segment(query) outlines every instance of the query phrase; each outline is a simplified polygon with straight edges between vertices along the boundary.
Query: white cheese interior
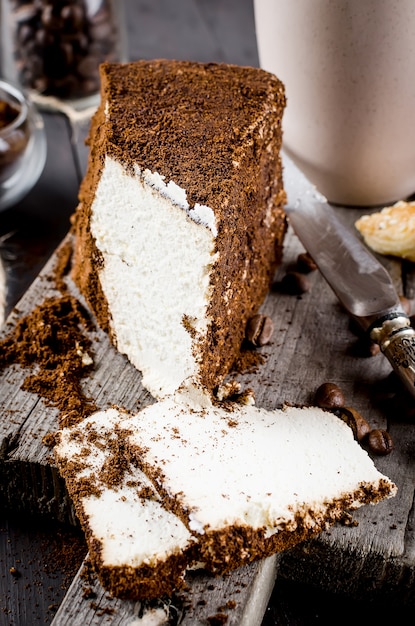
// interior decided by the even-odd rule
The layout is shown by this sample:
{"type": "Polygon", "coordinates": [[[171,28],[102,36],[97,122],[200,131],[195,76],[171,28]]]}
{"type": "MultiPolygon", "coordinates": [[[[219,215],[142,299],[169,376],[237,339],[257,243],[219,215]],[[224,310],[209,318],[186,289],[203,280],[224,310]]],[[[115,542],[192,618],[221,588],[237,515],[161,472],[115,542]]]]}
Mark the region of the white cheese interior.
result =
{"type": "Polygon", "coordinates": [[[316,408],[290,408],[270,412],[253,406],[235,407],[233,412],[218,408],[197,412],[189,410],[169,399],[147,408],[126,422],[134,430],[129,440],[140,447],[142,457],[148,465],[161,471],[163,479],[157,478],[164,490],[192,512],[189,517],[189,528],[202,534],[206,527],[217,529],[236,524],[246,524],[254,528],[266,527],[268,533],[273,533],[283,526],[295,529],[297,511],[306,516],[305,525],[311,527],[324,515],[332,502],[353,493],[364,484],[378,486],[381,475],[366,452],[354,439],[351,429],[333,414],[316,408]]]}
{"type": "Polygon", "coordinates": [[[102,564],[109,566],[125,566],[138,567],[144,564],[155,566],[160,562],[175,554],[180,554],[187,546],[191,538],[190,534],[181,521],[173,514],[165,510],[159,501],[153,500],[147,500],[143,501],[131,487],[125,485],[117,490],[111,489],[104,490],[101,496],[85,498],[82,504],[94,537],[100,544],[102,548],[102,564]]]}
{"type": "Polygon", "coordinates": [[[172,393],[186,381],[192,381],[198,374],[197,341],[205,336],[209,321],[206,315],[210,294],[209,284],[211,268],[216,259],[215,248],[216,225],[212,208],[199,205],[190,208],[186,199],[186,192],[173,182],[166,185],[160,175],[146,170],[143,174],[136,166],[134,174],[128,171],[117,161],[107,156],[91,211],[91,231],[104,260],[104,265],[100,272],[100,281],[111,312],[111,324],[118,350],[126,355],[143,374],[143,384],[157,399],[172,393]],[[185,325],[191,324],[193,338],[185,325]]]}
{"type": "Polygon", "coordinates": [[[79,483],[87,481],[93,486],[99,488],[99,495],[85,495],[79,503],[93,537],[100,544],[102,564],[108,566],[126,566],[136,567],[146,564],[155,566],[169,556],[180,553],[186,548],[191,540],[191,535],[184,525],[176,516],[165,509],[147,477],[138,468],[132,468],[126,472],[119,485],[111,487],[101,482],[97,476],[106,463],[114,463],[108,439],[116,440],[114,427],[119,420],[119,413],[113,409],[99,415],[101,419],[96,420],[94,415],[83,422],[84,429],[76,429],[78,437],[73,437],[74,429],[66,429],[61,432],[60,441],[55,450],[57,457],[64,463],[80,463],[82,467],[75,478],[79,483]],[[151,497],[141,497],[143,487],[151,497]],[[87,440],[91,433],[95,434],[93,440],[87,440]]]}
{"type": "MultiPolygon", "coordinates": [[[[72,486],[87,479],[100,488],[100,495],[85,495],[80,503],[93,537],[101,546],[104,564],[138,566],[143,563],[156,564],[172,554],[179,554],[208,529],[226,530],[227,526],[240,525],[264,530],[267,537],[282,529],[296,531],[296,513],[307,528],[320,528],[345,506],[343,498],[352,497],[362,486],[376,491],[382,482],[390,485],[390,496],[397,488],[377,470],[369,456],[354,439],[351,429],[333,414],[314,407],[268,411],[252,406],[235,404],[232,411],[212,406],[198,409],[185,404],[181,395],[181,405],[169,397],[132,416],[113,408],[98,412],[85,420],[75,429],[61,430],[60,441],[55,450],[61,465],[78,460],[82,465],[72,486]],[[145,475],[133,465],[128,468],[120,485],[110,487],[98,478],[101,468],[114,461],[108,439],[116,440],[120,432],[136,458],[144,462],[145,475]],[[161,502],[159,490],[181,504],[184,523],[161,502]],[[146,497],[140,497],[141,486],[147,487],[146,497]]],[[[346,507],[355,509],[362,504],[358,499],[346,507]]]]}

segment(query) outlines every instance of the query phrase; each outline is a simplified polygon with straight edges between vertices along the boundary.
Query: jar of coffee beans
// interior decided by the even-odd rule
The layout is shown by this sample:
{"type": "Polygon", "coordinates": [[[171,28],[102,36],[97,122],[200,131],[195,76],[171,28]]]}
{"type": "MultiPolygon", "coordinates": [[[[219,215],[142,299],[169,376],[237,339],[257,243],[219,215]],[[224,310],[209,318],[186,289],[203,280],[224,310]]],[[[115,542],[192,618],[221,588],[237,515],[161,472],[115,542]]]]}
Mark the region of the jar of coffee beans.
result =
{"type": "Polygon", "coordinates": [[[99,66],[102,62],[125,61],[125,36],[123,26],[123,0],[1,0],[1,59],[3,76],[31,92],[38,104],[53,105],[55,101],[69,102],[78,110],[99,102],[99,66]]]}

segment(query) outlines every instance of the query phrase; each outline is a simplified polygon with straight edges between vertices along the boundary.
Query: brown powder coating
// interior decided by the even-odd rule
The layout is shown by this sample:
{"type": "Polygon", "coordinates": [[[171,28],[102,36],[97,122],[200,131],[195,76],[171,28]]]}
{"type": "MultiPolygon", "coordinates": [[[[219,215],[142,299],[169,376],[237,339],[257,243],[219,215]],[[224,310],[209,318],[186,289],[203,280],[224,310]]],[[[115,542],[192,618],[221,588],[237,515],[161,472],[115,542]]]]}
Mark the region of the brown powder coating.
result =
{"type": "Polygon", "coordinates": [[[73,243],[69,237],[59,248],[56,253],[56,263],[54,269],[54,277],[56,288],[65,295],[68,289],[65,280],[66,276],[70,273],[71,263],[72,263],[73,243]]]}
{"type": "Polygon", "coordinates": [[[280,262],[286,223],[282,207],[285,200],[279,153],[281,145],[281,119],[285,103],[284,88],[278,79],[262,70],[218,64],[201,64],[172,61],[143,61],[124,65],[104,64],[101,69],[101,106],[94,118],[89,139],[90,157],[87,174],[81,186],[80,201],[74,221],[77,238],[75,251],[74,278],[90,304],[104,330],[110,331],[110,315],[99,281],[98,273],[104,261],[90,232],[90,212],[106,155],[116,158],[129,170],[135,165],[163,175],[166,183],[173,181],[186,191],[189,204],[199,203],[211,207],[215,214],[218,231],[216,245],[220,256],[211,273],[211,303],[207,313],[213,321],[203,345],[193,345],[200,362],[200,384],[211,391],[221,382],[238,355],[248,319],[257,311],[269,288],[276,266],[280,262]]]}
{"type": "Polygon", "coordinates": [[[91,366],[83,364],[82,355],[90,351],[90,341],[82,330],[90,327],[91,322],[87,312],[76,299],[70,296],[60,298],[50,298],[33,310],[30,314],[18,321],[11,334],[0,342],[0,370],[12,364],[18,364],[25,368],[31,368],[35,371],[25,379],[22,388],[43,397],[48,404],[59,409],[61,427],[74,423],[96,410],[95,404],[83,394],[80,380],[89,373],[91,366]]]}
{"type": "MultiPolygon", "coordinates": [[[[170,595],[184,585],[184,573],[188,564],[194,562],[193,546],[152,563],[143,563],[136,567],[128,566],[108,566],[103,561],[102,544],[95,536],[89,524],[89,520],[82,503],[83,499],[92,496],[99,497],[105,487],[116,489],[124,483],[135,489],[143,500],[151,500],[157,497],[157,492],[139,481],[124,480],[126,470],[134,470],[135,460],[127,442],[130,431],[116,426],[113,432],[103,434],[94,430],[92,426],[81,424],[73,429],[71,437],[85,444],[85,458],[78,454],[71,458],[62,458],[56,454],[56,459],[60,472],[64,479],[69,493],[74,505],[85,536],[92,564],[103,587],[115,597],[131,599],[157,598],[164,594],[170,595]],[[79,476],[89,467],[86,458],[94,447],[106,449],[109,453],[104,463],[97,471],[84,476],[79,476]],[[93,445],[88,447],[88,442],[93,445]]],[[[60,432],[56,436],[56,442],[60,443],[60,432]]]]}
{"type": "Polygon", "coordinates": [[[98,550],[94,550],[94,546],[92,543],[91,548],[95,558],[95,569],[102,585],[111,595],[125,600],[154,599],[165,595],[170,596],[185,585],[184,572],[189,562],[189,555],[185,552],[169,556],[163,561],[158,562],[156,568],[150,564],[144,564],[140,567],[124,566],[107,566],[102,564],[101,557],[101,546],[97,546],[98,550]]]}

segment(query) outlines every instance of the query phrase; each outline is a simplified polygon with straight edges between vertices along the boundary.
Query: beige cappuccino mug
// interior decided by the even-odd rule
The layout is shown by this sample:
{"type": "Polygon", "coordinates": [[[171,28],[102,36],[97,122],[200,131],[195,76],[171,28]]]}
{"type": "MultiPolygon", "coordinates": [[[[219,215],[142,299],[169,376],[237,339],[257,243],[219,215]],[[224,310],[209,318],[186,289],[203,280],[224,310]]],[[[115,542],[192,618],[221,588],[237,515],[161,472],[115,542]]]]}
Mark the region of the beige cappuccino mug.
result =
{"type": "Polygon", "coordinates": [[[343,205],[368,206],[382,206],[415,193],[415,0],[254,0],[256,34],[261,67],[277,75],[286,86],[287,106],[283,119],[284,145],[287,152],[330,202],[343,205]]]}

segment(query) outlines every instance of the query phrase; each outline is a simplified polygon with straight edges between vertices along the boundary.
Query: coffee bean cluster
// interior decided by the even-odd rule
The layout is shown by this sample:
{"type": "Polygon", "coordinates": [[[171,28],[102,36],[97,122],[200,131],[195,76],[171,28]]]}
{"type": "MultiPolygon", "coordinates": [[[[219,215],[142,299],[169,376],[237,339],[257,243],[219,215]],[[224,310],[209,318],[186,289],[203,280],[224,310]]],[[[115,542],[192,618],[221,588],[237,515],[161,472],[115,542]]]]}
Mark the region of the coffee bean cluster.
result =
{"type": "Polygon", "coordinates": [[[280,282],[274,283],[272,287],[274,291],[278,291],[286,294],[300,296],[311,290],[311,283],[309,278],[307,275],[317,270],[317,267],[311,256],[306,252],[298,255],[296,262],[292,267],[288,268],[280,282]]]}
{"type": "Polygon", "coordinates": [[[91,15],[87,7],[88,3],[82,0],[10,0],[11,12],[11,26],[14,48],[14,57],[19,81],[24,87],[33,89],[42,94],[54,96],[63,99],[81,98],[99,92],[99,64],[105,61],[116,61],[118,52],[118,37],[117,26],[109,0],[104,0],[98,4],[99,8],[91,15]]]}
{"type": "Polygon", "coordinates": [[[367,446],[372,453],[378,455],[387,455],[391,453],[394,447],[392,438],[388,431],[381,429],[372,429],[366,419],[354,408],[345,406],[345,397],[340,387],[334,383],[327,382],[319,386],[314,395],[314,403],[318,406],[325,409],[331,410],[340,418],[347,423],[352,430],[356,440],[367,446]]]}

